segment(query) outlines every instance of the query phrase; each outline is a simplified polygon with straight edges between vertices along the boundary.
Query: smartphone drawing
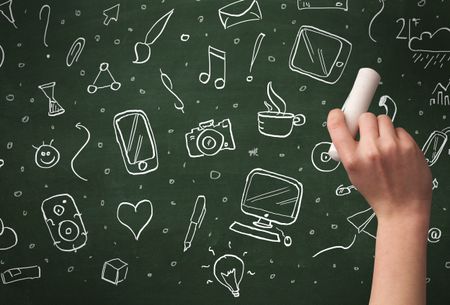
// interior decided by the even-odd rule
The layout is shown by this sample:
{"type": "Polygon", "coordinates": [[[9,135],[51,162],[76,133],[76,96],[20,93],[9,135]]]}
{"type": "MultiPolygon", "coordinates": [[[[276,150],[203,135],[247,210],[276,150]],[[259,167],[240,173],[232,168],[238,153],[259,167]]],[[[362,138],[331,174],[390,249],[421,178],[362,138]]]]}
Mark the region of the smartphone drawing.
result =
{"type": "Polygon", "coordinates": [[[116,140],[119,145],[122,156],[127,172],[132,175],[139,175],[151,172],[158,168],[158,159],[157,148],[153,132],[147,115],[141,110],[129,110],[116,114],[113,120],[114,130],[115,130],[116,140]]]}
{"type": "Polygon", "coordinates": [[[352,48],[352,44],[345,39],[336,35],[314,27],[306,25],[301,27],[298,32],[289,57],[289,67],[292,71],[300,73],[328,84],[334,84],[339,80],[347,64],[352,48]]]}
{"type": "Polygon", "coordinates": [[[430,167],[435,164],[443,150],[448,139],[448,137],[446,133],[442,131],[433,131],[430,135],[425,143],[422,148],[422,151],[424,154],[426,161],[430,167]]]}

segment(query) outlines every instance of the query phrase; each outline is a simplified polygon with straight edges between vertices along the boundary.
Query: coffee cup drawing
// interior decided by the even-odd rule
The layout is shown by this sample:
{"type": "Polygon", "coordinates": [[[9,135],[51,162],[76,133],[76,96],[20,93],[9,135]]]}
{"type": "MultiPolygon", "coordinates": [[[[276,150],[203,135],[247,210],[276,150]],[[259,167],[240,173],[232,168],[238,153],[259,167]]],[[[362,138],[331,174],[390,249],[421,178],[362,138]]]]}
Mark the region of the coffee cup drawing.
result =
{"type": "Polygon", "coordinates": [[[267,85],[267,95],[269,98],[270,103],[264,102],[267,110],[258,112],[257,116],[258,122],[258,129],[261,134],[269,137],[282,138],[286,138],[291,134],[294,127],[298,127],[304,125],[306,122],[306,117],[302,114],[295,114],[286,112],[286,103],[273,89],[271,80],[267,85]]]}

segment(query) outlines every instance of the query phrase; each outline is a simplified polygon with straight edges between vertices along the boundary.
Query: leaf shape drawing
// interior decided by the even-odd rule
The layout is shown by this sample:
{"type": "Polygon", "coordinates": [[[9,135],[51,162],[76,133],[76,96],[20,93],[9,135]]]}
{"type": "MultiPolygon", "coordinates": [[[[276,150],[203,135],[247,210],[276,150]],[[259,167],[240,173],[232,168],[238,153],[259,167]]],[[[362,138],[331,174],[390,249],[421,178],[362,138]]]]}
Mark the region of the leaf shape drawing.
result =
{"type": "Polygon", "coordinates": [[[145,37],[145,43],[151,45],[157,40],[164,30],[170,18],[174,11],[174,9],[173,9],[164,15],[154,23],[147,33],[145,37]]]}

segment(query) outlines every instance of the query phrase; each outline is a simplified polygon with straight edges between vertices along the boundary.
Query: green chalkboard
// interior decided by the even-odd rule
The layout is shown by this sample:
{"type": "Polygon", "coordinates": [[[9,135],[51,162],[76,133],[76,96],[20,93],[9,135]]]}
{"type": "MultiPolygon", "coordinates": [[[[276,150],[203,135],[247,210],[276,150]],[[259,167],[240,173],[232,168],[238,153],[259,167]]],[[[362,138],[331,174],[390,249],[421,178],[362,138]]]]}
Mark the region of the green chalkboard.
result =
{"type": "Polygon", "coordinates": [[[341,107],[361,66],[376,69],[382,78],[370,110],[376,114],[386,113],[414,136],[427,157],[434,176],[433,204],[428,249],[428,304],[448,304],[450,268],[449,176],[450,168],[449,129],[450,5],[447,1],[224,0],[100,1],[27,1],[11,0],[0,3],[0,299],[2,304],[304,304],[366,304],[369,298],[373,264],[376,218],[361,195],[351,185],[342,166],[327,157],[330,141],[325,122],[329,110],[341,107]]]}

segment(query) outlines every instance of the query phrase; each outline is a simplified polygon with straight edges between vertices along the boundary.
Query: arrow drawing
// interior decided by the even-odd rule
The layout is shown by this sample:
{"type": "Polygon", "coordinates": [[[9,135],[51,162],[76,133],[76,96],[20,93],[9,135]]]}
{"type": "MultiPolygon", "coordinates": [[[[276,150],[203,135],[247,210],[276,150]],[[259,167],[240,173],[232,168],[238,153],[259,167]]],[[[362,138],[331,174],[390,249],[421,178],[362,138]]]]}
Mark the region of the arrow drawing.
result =
{"type": "Polygon", "coordinates": [[[83,125],[79,122],[74,126],[78,129],[81,130],[82,128],[86,131],[87,135],[87,138],[85,142],[80,148],[74,156],[71,161],[71,168],[74,174],[79,178],[84,181],[88,181],[88,179],[82,177],[75,171],[74,166],[74,162],[82,150],[83,150],[90,140],[90,133],[88,129],[83,125]]]}
{"type": "Polygon", "coordinates": [[[120,5],[120,3],[117,4],[103,11],[103,16],[104,14],[105,18],[103,22],[104,25],[108,26],[111,20],[114,20],[116,23],[118,20],[120,5]]]}

